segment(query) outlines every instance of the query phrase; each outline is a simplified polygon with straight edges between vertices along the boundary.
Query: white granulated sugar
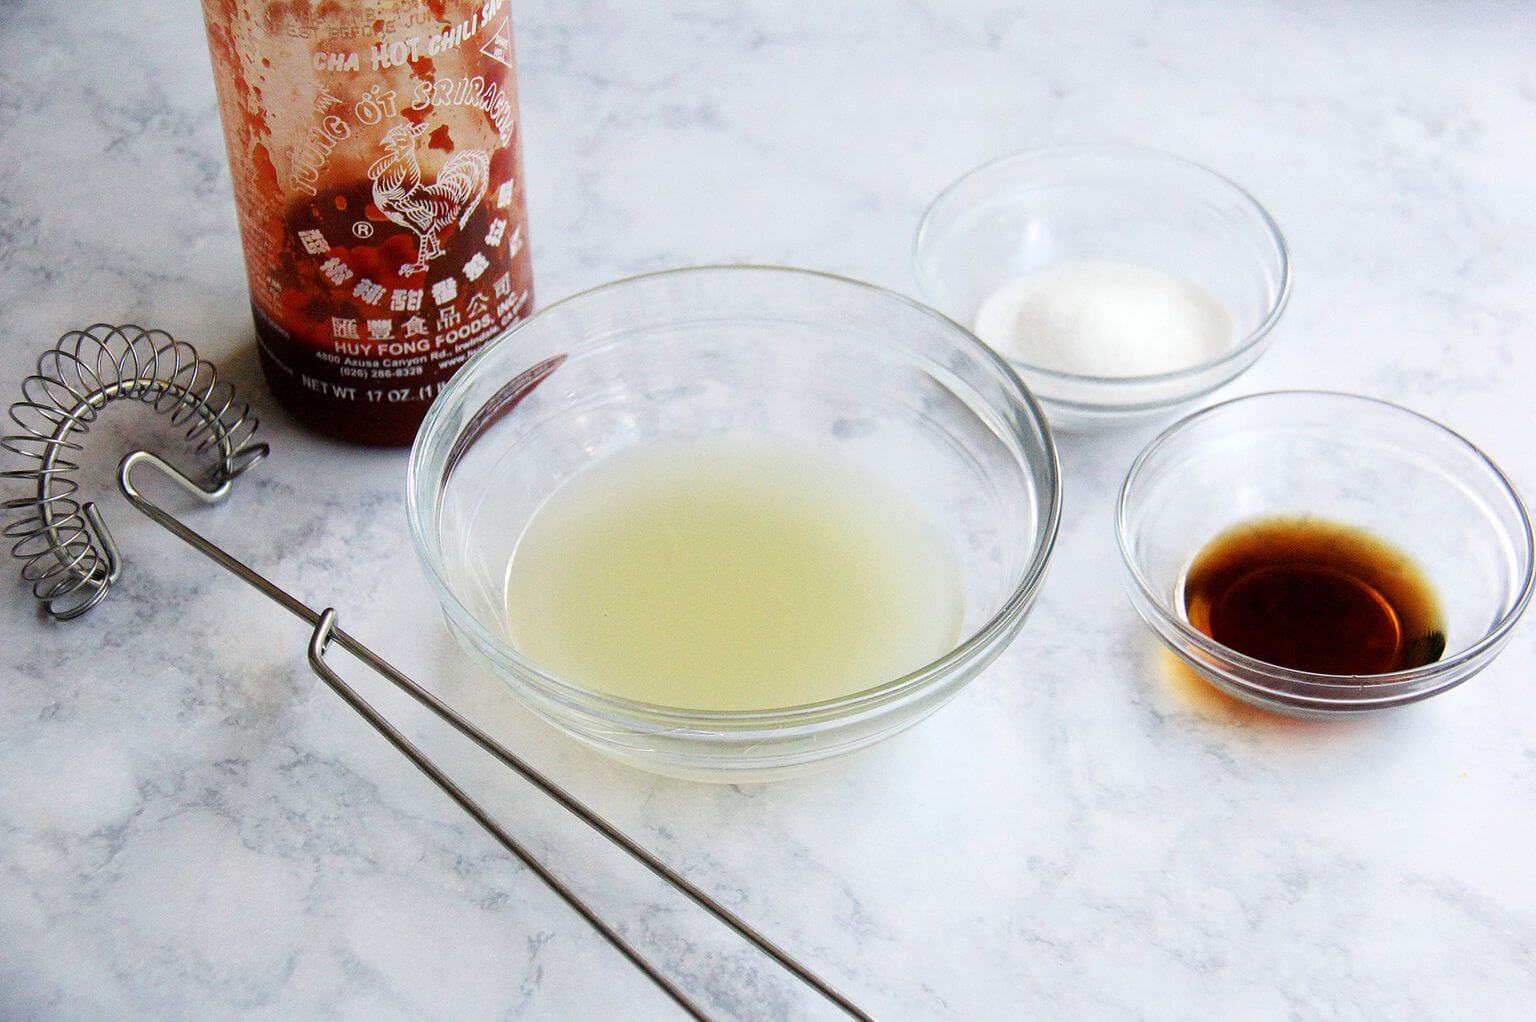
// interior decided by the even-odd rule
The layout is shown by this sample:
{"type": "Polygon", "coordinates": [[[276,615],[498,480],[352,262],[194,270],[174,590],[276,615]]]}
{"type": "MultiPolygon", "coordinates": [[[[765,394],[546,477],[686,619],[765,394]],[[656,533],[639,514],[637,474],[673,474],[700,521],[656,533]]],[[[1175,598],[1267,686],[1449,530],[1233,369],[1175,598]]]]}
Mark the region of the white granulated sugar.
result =
{"type": "Polygon", "coordinates": [[[1035,367],[1083,375],[1127,377],[1169,372],[1205,362],[1230,349],[1236,340],[1233,320],[1224,306],[1208,292],[1188,279],[1147,265],[1114,261],[1073,261],[1057,264],[1007,283],[985,299],[976,316],[975,331],[981,339],[1005,356],[1035,367]]]}

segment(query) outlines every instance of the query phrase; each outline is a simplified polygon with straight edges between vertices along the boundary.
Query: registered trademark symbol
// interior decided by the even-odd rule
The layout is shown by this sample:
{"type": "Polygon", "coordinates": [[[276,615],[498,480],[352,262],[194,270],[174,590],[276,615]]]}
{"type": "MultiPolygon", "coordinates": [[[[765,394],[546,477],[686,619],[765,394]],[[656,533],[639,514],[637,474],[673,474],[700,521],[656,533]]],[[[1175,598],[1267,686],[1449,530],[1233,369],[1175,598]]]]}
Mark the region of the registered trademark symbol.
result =
{"type": "Polygon", "coordinates": [[[359,221],[354,224],[352,229],[355,236],[361,239],[365,239],[371,237],[375,231],[372,224],[367,221],[359,221]]]}

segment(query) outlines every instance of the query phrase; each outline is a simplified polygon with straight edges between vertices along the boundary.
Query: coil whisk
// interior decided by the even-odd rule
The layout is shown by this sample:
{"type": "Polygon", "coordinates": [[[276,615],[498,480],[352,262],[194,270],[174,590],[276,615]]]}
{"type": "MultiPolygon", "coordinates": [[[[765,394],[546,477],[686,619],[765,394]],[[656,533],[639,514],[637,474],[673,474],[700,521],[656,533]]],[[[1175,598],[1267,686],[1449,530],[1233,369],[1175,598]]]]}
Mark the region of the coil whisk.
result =
{"type": "Polygon", "coordinates": [[[166,416],[197,454],[208,460],[208,482],[216,486],[233,479],[267,454],[266,445],[252,442],[258,423],[246,404],[237,403],[231,383],[219,380],[215,367],[166,332],[129,325],[97,324],[64,334],[37,362],[37,371],[22,383],[22,399],[10,406],[9,417],[18,431],[0,439],[12,462],[0,474],[14,491],[18,482],[24,492],[0,502],[8,519],[2,532],[14,556],[22,562],[21,576],[50,615],[61,620],[79,616],[98,604],[121,572],[116,548],[93,503],[77,500],[80,441],[108,405],[120,401],[137,401],[166,416]]]}
{"type": "Polygon", "coordinates": [[[2,531],[22,565],[22,576],[49,614],[58,619],[77,618],[103,600],[122,569],[116,547],[93,502],[78,500],[81,441],[109,403],[135,400],[166,416],[207,466],[200,480],[148,450],[133,449],[118,463],[118,489],[134,508],[313,628],[307,657],[312,671],[400,753],[690,1017],[709,1022],[710,1015],[577,894],[326,662],[327,649],[340,647],[613,844],[855,1020],[873,1022],[872,1017],[795,958],[469,720],[339,627],[335,608],[314,608],[190,527],[146,495],[133,476],[151,472],[204,504],[216,504],[231,492],[233,480],[267,455],[267,445],[253,441],[258,421],[192,347],[159,330],[100,324],[66,334],[42,356],[8,414],[19,431],[0,438],[0,447],[22,466],[1,471],[4,482],[25,492],[0,504],[11,520],[2,531]]]}

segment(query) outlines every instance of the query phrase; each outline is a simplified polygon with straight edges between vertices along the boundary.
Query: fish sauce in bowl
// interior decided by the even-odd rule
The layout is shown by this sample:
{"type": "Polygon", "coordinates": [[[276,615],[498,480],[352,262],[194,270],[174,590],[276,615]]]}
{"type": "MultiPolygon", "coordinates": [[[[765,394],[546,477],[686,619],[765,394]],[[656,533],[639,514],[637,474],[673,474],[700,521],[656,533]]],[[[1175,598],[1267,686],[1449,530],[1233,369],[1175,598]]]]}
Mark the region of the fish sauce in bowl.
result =
{"type": "Polygon", "coordinates": [[[1359,528],[1316,517],[1278,516],[1248,522],[1221,533],[1200,550],[1189,567],[1180,590],[1188,622],[1213,639],[1242,654],[1281,667],[1321,674],[1368,676],[1422,667],[1439,659],[1447,646],[1439,603],[1426,576],[1405,552],[1359,528]]]}

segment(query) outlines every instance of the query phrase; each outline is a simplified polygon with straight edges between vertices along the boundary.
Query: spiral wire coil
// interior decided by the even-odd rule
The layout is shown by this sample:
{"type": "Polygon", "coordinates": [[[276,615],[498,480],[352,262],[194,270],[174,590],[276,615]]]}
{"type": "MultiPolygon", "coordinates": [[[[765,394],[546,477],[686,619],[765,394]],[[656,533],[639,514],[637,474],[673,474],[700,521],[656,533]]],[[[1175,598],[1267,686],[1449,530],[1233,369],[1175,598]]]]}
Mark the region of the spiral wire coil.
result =
{"type": "Polygon", "coordinates": [[[92,503],[77,500],[79,462],[72,459],[85,449],[80,441],[109,403],[136,400],[168,418],[200,456],[215,455],[208,479],[215,485],[230,481],[266,455],[266,445],[252,442],[258,423],[247,404],[236,403],[232,384],[219,380],[215,367],[163,330],[100,323],[66,333],[39,358],[36,373],[23,380],[22,399],[9,407],[9,418],[20,431],[0,438],[0,446],[22,461],[24,467],[0,470],[0,478],[23,482],[27,492],[0,502],[8,520],[2,532],[14,556],[22,562],[21,576],[50,615],[61,620],[80,616],[100,602],[121,571],[114,546],[92,503]]]}

